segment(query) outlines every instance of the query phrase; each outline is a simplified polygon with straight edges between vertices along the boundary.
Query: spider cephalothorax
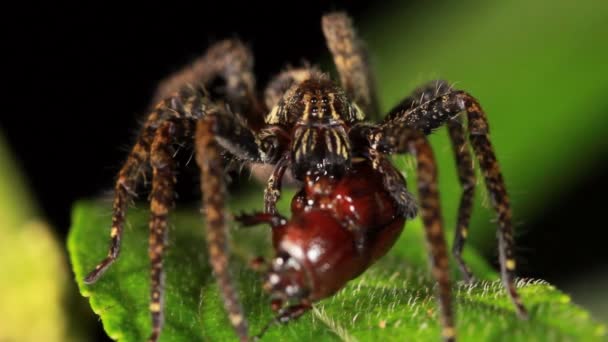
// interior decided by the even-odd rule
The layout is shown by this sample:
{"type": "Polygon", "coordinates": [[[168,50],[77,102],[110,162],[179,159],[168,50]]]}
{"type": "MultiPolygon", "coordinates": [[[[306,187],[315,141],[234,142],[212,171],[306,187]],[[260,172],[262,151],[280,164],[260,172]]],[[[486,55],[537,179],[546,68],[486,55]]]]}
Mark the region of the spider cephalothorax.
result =
{"type": "Polygon", "coordinates": [[[279,311],[276,321],[285,322],[306,312],[315,301],[332,295],[388,251],[399,235],[406,219],[420,213],[425,230],[432,274],[437,283],[442,333],[445,340],[455,339],[447,250],[443,231],[435,160],[426,136],[442,125],[447,125],[456,161],[462,192],[454,241],[453,253],[466,281],[471,280],[471,273],[461,256],[468,229],[476,183],[470,148],[474,151],[498,217],[498,237],[502,280],[518,314],[524,318],[527,314],[515,287],[515,268],[510,203],[500,169],[489,138],[488,122],[479,102],[467,92],[452,89],[445,81],[434,81],[418,89],[380,119],[372,75],[364,47],[357,37],[348,16],[342,13],[332,13],[323,17],[322,28],[340,78],[340,86],[315,68],[307,67],[286,70],[270,81],[262,97],[256,90],[250,50],[236,39],[215,43],[203,57],[159,86],[154,105],[128,158],[118,174],[113,205],[110,249],[108,255],[84,280],[93,284],[118,257],[127,206],[147,172],[151,170],[149,257],[151,264],[150,312],[152,319],[151,342],[159,338],[163,325],[164,271],[162,261],[166,244],[168,212],[173,204],[177,167],[174,157],[174,145],[194,141],[197,164],[200,169],[209,258],[230,320],[240,340],[249,340],[248,325],[229,271],[224,155],[246,165],[266,165],[272,167],[264,194],[264,213],[239,217],[244,224],[269,223],[273,228],[273,239],[276,255],[266,276],[266,288],[273,296],[272,308],[279,311]],[[410,153],[417,162],[417,201],[407,190],[404,178],[391,163],[389,155],[410,153]],[[288,220],[277,213],[276,204],[281,192],[281,181],[286,175],[298,180],[302,188],[292,201],[292,216],[288,220]]]}
{"type": "Polygon", "coordinates": [[[299,83],[295,83],[286,90],[285,94],[278,103],[265,118],[266,124],[280,127],[289,138],[288,152],[292,162],[293,172],[296,178],[300,179],[308,172],[327,172],[333,174],[341,174],[350,166],[352,154],[350,140],[348,134],[351,125],[363,119],[363,114],[355,105],[351,104],[342,90],[334,84],[328,76],[319,72],[311,71],[306,79],[299,83]]]}

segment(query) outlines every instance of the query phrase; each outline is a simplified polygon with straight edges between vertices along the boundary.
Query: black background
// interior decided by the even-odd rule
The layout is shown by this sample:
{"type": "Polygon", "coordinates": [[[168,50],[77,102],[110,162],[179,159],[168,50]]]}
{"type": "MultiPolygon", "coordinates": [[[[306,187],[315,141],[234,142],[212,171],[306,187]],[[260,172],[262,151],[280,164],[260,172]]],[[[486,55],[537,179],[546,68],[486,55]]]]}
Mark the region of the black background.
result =
{"type": "MultiPolygon", "coordinates": [[[[256,57],[255,70],[261,87],[268,78],[289,64],[298,65],[303,59],[314,61],[326,52],[320,28],[320,16],[329,10],[345,9],[358,21],[382,11],[366,3],[309,1],[287,4],[244,4],[222,1],[200,6],[171,5],[134,9],[99,7],[75,7],[29,8],[4,15],[14,15],[12,22],[3,22],[5,48],[2,55],[9,60],[3,64],[5,85],[0,126],[46,216],[56,228],[60,239],[64,240],[68,230],[71,204],[77,199],[101,195],[111,189],[114,177],[134,139],[138,126],[158,81],[202,53],[210,43],[228,37],[238,37],[250,45],[256,57]]],[[[582,171],[579,183],[563,184],[567,194],[546,204],[543,211],[526,221],[526,234],[518,240],[526,263],[521,275],[543,278],[559,285],[583,272],[606,265],[608,258],[605,245],[608,240],[607,229],[596,229],[593,237],[574,227],[605,226],[603,214],[607,172],[606,153],[599,153],[595,169],[582,171]]]]}

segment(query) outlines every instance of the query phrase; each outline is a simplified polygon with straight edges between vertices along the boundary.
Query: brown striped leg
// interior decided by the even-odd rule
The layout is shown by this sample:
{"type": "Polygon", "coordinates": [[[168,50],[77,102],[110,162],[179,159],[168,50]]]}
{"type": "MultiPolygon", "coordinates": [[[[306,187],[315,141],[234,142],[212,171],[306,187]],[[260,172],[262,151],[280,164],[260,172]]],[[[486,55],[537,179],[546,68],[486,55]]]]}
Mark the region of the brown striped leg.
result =
{"type": "Polygon", "coordinates": [[[279,160],[276,165],[271,175],[268,180],[264,195],[265,213],[275,214],[277,212],[276,205],[280,197],[281,193],[281,189],[282,179],[289,165],[290,155],[289,153],[285,153],[279,160]]]}
{"type": "Polygon", "coordinates": [[[423,131],[421,125],[417,123],[415,117],[405,117],[404,114],[423,103],[427,102],[437,97],[449,92],[451,88],[447,81],[443,80],[433,80],[419,87],[392,109],[388,113],[385,118],[385,121],[390,120],[398,115],[412,127],[423,131]]]}
{"type": "Polygon", "coordinates": [[[219,76],[225,83],[225,96],[232,111],[246,117],[252,128],[257,129],[263,124],[264,109],[256,94],[255,77],[253,73],[253,57],[250,49],[237,39],[231,39],[218,42],[209,47],[204,55],[160,83],[158,87],[152,103],[156,103],[170,96],[175,92],[187,85],[194,85],[208,88],[219,76]]]}
{"type": "MultiPolygon", "coordinates": [[[[471,270],[462,258],[462,252],[468,233],[468,227],[471,215],[475,188],[475,176],[471,156],[463,127],[462,119],[458,116],[445,118],[457,166],[459,180],[463,189],[458,212],[457,224],[452,252],[456,260],[466,282],[470,282],[473,278],[471,270]]],[[[427,134],[431,133],[430,129],[426,130],[429,125],[425,123],[426,117],[422,115],[411,115],[417,111],[412,110],[418,106],[450,92],[452,87],[444,80],[434,80],[418,88],[391,110],[385,119],[389,121],[399,117],[403,124],[422,131],[427,134]]],[[[426,113],[426,116],[431,115],[434,113],[426,113]]]]}
{"type": "MultiPolygon", "coordinates": [[[[462,121],[461,117],[457,116],[446,120],[450,138],[457,166],[459,180],[463,190],[461,197],[458,213],[457,224],[452,252],[464,277],[466,282],[472,281],[473,277],[471,271],[462,258],[462,252],[468,233],[468,227],[471,215],[475,188],[475,177],[472,159],[467,143],[462,121]]],[[[409,126],[425,131],[423,116],[408,115],[404,117],[402,113],[413,113],[412,109],[419,105],[451,91],[450,85],[445,80],[435,80],[428,83],[414,91],[393,109],[392,109],[387,117],[388,120],[400,115],[409,126]]],[[[430,130],[424,133],[430,133],[430,130]]]]}
{"type": "Polygon", "coordinates": [[[107,256],[84,278],[84,284],[94,284],[102,275],[117,259],[119,255],[126,211],[128,206],[132,199],[136,194],[136,187],[141,178],[146,171],[148,156],[148,152],[152,134],[145,128],[137,142],[133,148],[126,162],[119,172],[114,191],[114,198],[112,210],[112,223],[110,233],[111,242],[107,256]]]}
{"type": "Polygon", "coordinates": [[[508,294],[516,308],[519,316],[523,319],[527,319],[528,314],[516,289],[515,280],[516,263],[513,252],[514,248],[514,243],[511,211],[508,197],[502,176],[489,139],[487,135],[477,135],[471,134],[470,139],[480,164],[493,205],[498,214],[498,218],[499,228],[498,232],[499,252],[499,257],[501,269],[501,274],[504,285],[508,289],[508,294]]]}
{"type": "Polygon", "coordinates": [[[168,213],[174,202],[175,165],[171,143],[174,136],[176,127],[174,123],[168,121],[161,124],[151,145],[150,158],[153,174],[150,198],[150,207],[151,215],[149,225],[150,232],[149,239],[149,256],[151,264],[151,272],[150,303],[149,308],[152,320],[152,333],[147,341],[154,342],[158,340],[164,323],[164,287],[163,254],[166,244],[168,213]]]}
{"type": "Polygon", "coordinates": [[[310,78],[312,73],[319,72],[316,68],[310,67],[299,68],[289,69],[278,74],[268,83],[264,92],[265,103],[267,108],[270,109],[274,108],[279,102],[287,90],[294,85],[296,85],[310,78]]]}
{"type": "Polygon", "coordinates": [[[374,149],[370,149],[368,152],[374,168],[379,170],[383,177],[383,184],[385,188],[391,195],[397,204],[401,212],[409,219],[414,218],[417,214],[417,204],[415,199],[412,194],[408,191],[404,177],[400,173],[392,164],[388,158],[374,149]]]}
{"type": "MultiPolygon", "coordinates": [[[[149,254],[151,261],[151,298],[150,307],[153,331],[150,337],[151,342],[157,340],[163,325],[163,308],[162,304],[163,292],[162,257],[166,229],[167,211],[173,201],[174,169],[171,144],[172,139],[179,137],[188,137],[192,135],[194,121],[202,116],[208,105],[203,92],[191,87],[185,87],[173,96],[161,102],[148,117],[141,134],[128,159],[119,174],[116,187],[111,235],[112,239],[109,254],[86,278],[85,282],[93,284],[118,256],[121,236],[123,229],[126,207],[134,193],[135,187],[142,174],[142,169],[149,165],[153,168],[152,190],[151,195],[150,244],[149,254]]],[[[231,135],[239,131],[242,138],[248,137],[242,145],[235,149],[246,151],[252,141],[255,146],[253,134],[227,115],[222,119],[224,138],[228,129],[231,135]]],[[[253,152],[257,155],[257,149],[253,152]]]]}
{"type": "Polygon", "coordinates": [[[119,172],[115,187],[112,217],[111,240],[108,255],[84,279],[85,284],[91,284],[96,282],[118,257],[127,208],[132,199],[136,194],[136,188],[142,177],[148,170],[150,158],[150,149],[157,130],[164,122],[171,121],[175,122],[186,136],[192,129],[192,122],[203,114],[204,105],[204,95],[196,89],[191,87],[185,87],[169,98],[159,103],[148,116],[136,143],[123,166],[119,172]]]}
{"type": "Polygon", "coordinates": [[[432,274],[438,283],[439,301],[441,312],[442,335],[445,341],[454,341],[456,337],[456,333],[454,323],[454,317],[451,299],[451,286],[449,278],[449,266],[447,249],[442,226],[442,222],[437,181],[437,174],[436,165],[430,144],[423,137],[419,137],[411,142],[411,149],[416,158],[417,162],[418,189],[420,200],[420,209],[421,215],[425,228],[427,242],[429,246],[432,270],[432,274]]]}
{"type": "Polygon", "coordinates": [[[163,122],[167,120],[175,113],[174,109],[169,107],[169,100],[159,104],[148,117],[136,142],[125,163],[119,172],[115,187],[112,215],[111,240],[109,250],[107,257],[103,260],[85,277],[84,282],[87,284],[95,283],[101,276],[113,263],[118,257],[120,250],[120,244],[124,226],[127,208],[133,197],[136,196],[136,187],[143,176],[147,171],[149,160],[149,152],[157,127],[163,122]]]}
{"type": "Polygon", "coordinates": [[[468,122],[469,140],[479,161],[493,205],[498,214],[499,227],[498,232],[499,250],[502,280],[507,290],[508,294],[515,306],[518,314],[522,318],[527,318],[527,312],[516,290],[515,281],[516,264],[513,253],[514,243],[510,204],[503,178],[489,139],[489,126],[484,112],[476,99],[466,92],[453,90],[412,108],[402,108],[396,113],[391,113],[378,129],[377,134],[385,137],[375,142],[378,148],[389,151],[394,148],[394,141],[403,127],[409,127],[427,133],[437,128],[463,111],[467,113],[468,122]]]}
{"type": "Polygon", "coordinates": [[[429,257],[433,276],[438,284],[438,299],[440,310],[440,317],[442,328],[442,335],[445,341],[455,341],[456,335],[451,295],[451,286],[449,278],[449,267],[447,247],[444,237],[437,180],[437,172],[435,159],[430,145],[422,133],[408,127],[394,125],[389,127],[379,127],[370,133],[368,137],[371,147],[379,152],[404,153],[410,153],[414,155],[417,161],[417,169],[419,201],[419,207],[426,234],[426,238],[429,251],[429,257]]]}
{"type": "Polygon", "coordinates": [[[499,228],[498,232],[499,252],[502,279],[510,297],[516,308],[519,316],[523,319],[527,318],[528,314],[516,290],[515,280],[516,262],[514,256],[514,242],[510,202],[500,168],[489,138],[489,128],[487,119],[479,103],[469,94],[462,92],[458,92],[458,96],[467,112],[468,117],[469,139],[479,162],[493,206],[497,212],[499,228]]]}
{"type": "Polygon", "coordinates": [[[457,166],[459,180],[463,190],[458,211],[457,226],[455,233],[454,242],[452,252],[464,277],[465,282],[471,282],[473,278],[472,272],[462,257],[462,252],[468,233],[468,228],[472,210],[475,188],[475,175],[470,151],[467,143],[462,121],[459,116],[451,120],[448,120],[447,124],[450,137],[457,166]]]}
{"type": "Polygon", "coordinates": [[[388,113],[382,123],[383,126],[395,125],[413,128],[428,135],[461,112],[462,110],[454,112],[452,108],[446,108],[446,102],[450,100],[454,93],[448,83],[442,80],[434,80],[415,90],[388,113]]]}
{"type": "Polygon", "coordinates": [[[199,121],[197,125],[196,136],[196,159],[201,171],[201,183],[206,224],[206,235],[211,264],[231,323],[241,341],[246,341],[248,337],[247,322],[235,288],[234,283],[229,271],[229,257],[227,229],[225,214],[225,194],[224,173],[219,145],[216,141],[214,128],[217,117],[211,113],[209,116],[199,121]]]}
{"type": "Polygon", "coordinates": [[[374,81],[366,49],[354,30],[350,17],[344,13],[338,12],[323,15],[322,22],[322,27],[328,47],[332,54],[338,72],[340,76],[342,86],[351,100],[352,100],[362,109],[369,119],[375,120],[379,119],[379,113],[374,81]]]}

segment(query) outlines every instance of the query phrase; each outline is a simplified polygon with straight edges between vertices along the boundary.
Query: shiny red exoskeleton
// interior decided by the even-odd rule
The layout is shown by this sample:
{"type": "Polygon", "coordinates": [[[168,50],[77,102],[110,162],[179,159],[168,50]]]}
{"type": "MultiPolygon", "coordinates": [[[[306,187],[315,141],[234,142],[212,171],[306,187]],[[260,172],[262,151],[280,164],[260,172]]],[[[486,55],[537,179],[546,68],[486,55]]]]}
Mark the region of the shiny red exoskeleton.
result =
{"type": "Polygon", "coordinates": [[[273,310],[279,311],[277,322],[285,322],[297,317],[310,309],[312,303],[331,296],[367,269],[393,246],[403,229],[406,218],[382,183],[382,175],[374,169],[369,161],[354,162],[353,167],[344,175],[338,178],[328,174],[308,174],[305,178],[303,187],[294,197],[291,204],[292,217],[288,220],[276,214],[265,214],[243,215],[237,219],[246,225],[268,222],[272,227],[273,244],[277,255],[268,265],[264,287],[271,294],[273,310]]]}

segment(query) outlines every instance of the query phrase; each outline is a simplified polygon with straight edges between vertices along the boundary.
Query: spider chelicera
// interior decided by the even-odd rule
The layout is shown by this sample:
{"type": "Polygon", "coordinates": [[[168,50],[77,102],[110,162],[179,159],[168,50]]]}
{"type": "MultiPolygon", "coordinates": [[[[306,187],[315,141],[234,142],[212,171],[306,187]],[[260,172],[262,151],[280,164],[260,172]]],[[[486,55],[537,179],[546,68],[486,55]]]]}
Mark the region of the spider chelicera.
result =
{"type": "Polygon", "coordinates": [[[488,122],[479,102],[467,92],[453,89],[444,81],[434,81],[416,90],[376,123],[371,121],[380,117],[370,68],[364,47],[355,34],[350,18],[345,13],[329,13],[322,18],[322,29],[340,77],[340,87],[313,66],[285,70],[269,82],[262,100],[256,90],[252,69],[253,59],[247,47],[235,39],[215,43],[200,60],[161,84],[156,96],[156,105],[148,116],[138,138],[117,178],[114,197],[110,247],[108,255],[84,280],[93,284],[118,257],[127,207],[143,177],[151,169],[149,257],[151,262],[150,312],[152,319],[151,342],[159,339],[163,324],[163,253],[166,246],[167,216],[174,203],[175,166],[173,145],[194,140],[196,160],[200,168],[207,241],[210,259],[230,321],[241,340],[249,340],[247,323],[229,272],[225,204],[225,155],[241,163],[273,165],[264,195],[264,212],[236,218],[246,225],[268,222],[272,227],[276,256],[268,266],[264,287],[273,295],[272,308],[278,312],[276,321],[282,323],[306,313],[313,302],[332,295],[388,251],[401,232],[405,219],[414,217],[420,211],[426,234],[433,276],[437,282],[442,332],[444,340],[455,340],[455,336],[447,253],[439,204],[436,164],[426,136],[443,124],[447,125],[457,164],[459,179],[463,189],[458,216],[453,253],[466,281],[472,280],[471,272],[461,257],[472,208],[475,178],[470,147],[474,150],[498,218],[499,256],[503,283],[520,317],[527,315],[514,284],[516,264],[513,253],[513,234],[510,205],[502,175],[489,138],[488,122]],[[419,207],[406,188],[405,180],[388,159],[388,155],[412,153],[417,163],[419,207]],[[303,186],[292,202],[292,218],[286,219],[276,212],[283,176],[288,175],[303,186]],[[463,125],[463,115],[467,120],[468,140],[463,125]]]}

